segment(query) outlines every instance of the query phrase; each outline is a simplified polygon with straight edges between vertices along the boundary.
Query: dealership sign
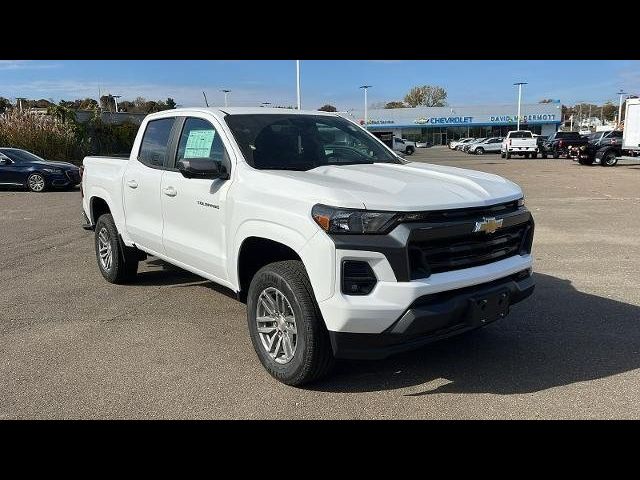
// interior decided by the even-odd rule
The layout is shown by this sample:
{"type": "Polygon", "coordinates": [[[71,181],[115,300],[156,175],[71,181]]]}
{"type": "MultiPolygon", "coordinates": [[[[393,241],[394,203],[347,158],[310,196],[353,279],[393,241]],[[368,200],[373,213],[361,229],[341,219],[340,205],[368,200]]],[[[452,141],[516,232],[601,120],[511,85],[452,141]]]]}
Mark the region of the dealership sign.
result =
{"type": "MultiPolygon", "coordinates": [[[[369,125],[384,125],[393,124],[396,122],[393,120],[371,120],[371,119],[367,121],[369,125]]],[[[359,123],[362,125],[365,123],[363,119],[360,119],[359,123]]]]}
{"type": "MultiPolygon", "coordinates": [[[[534,121],[551,121],[555,120],[556,114],[534,114],[532,115],[522,115],[520,119],[521,122],[534,121]]],[[[517,115],[497,115],[495,116],[490,116],[490,122],[506,122],[517,123],[517,115]]]]}
{"type": "Polygon", "coordinates": [[[456,117],[422,117],[415,120],[414,119],[414,123],[419,124],[463,124],[472,123],[473,116],[468,116],[463,117],[459,116],[456,117]]]}

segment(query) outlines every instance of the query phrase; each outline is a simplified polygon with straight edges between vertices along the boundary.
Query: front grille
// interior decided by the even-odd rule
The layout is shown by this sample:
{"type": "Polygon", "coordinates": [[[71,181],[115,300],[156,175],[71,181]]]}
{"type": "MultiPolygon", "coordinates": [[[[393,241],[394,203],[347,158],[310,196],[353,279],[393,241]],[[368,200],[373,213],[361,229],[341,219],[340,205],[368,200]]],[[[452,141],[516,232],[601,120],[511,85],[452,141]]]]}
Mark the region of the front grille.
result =
{"type": "Polygon", "coordinates": [[[479,266],[505,259],[518,254],[530,253],[533,228],[531,221],[499,229],[497,232],[490,234],[482,232],[474,233],[469,233],[409,242],[409,258],[411,279],[423,278],[432,274],[479,266]]]}

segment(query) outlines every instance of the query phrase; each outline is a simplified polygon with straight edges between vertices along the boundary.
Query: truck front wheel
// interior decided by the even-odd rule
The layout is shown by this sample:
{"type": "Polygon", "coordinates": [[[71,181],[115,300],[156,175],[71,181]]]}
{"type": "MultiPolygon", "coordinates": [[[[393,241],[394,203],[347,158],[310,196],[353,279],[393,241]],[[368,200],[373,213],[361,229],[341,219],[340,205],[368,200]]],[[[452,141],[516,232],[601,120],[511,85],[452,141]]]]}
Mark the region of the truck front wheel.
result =
{"type": "Polygon", "coordinates": [[[95,246],[97,261],[101,274],[109,283],[120,284],[129,282],[136,276],[138,267],[139,257],[138,253],[135,249],[126,247],[121,243],[115,223],[111,214],[102,214],[96,223],[95,232],[95,246]]]}
{"type": "Polygon", "coordinates": [[[248,326],[253,346],[260,361],[271,376],[287,385],[298,386],[318,379],[327,373],[334,363],[329,336],[318,307],[303,263],[294,259],[272,263],[262,268],[252,278],[247,297],[247,310],[248,326]]]}
{"type": "Polygon", "coordinates": [[[614,166],[618,163],[618,158],[615,152],[613,151],[609,151],[611,152],[608,152],[603,156],[601,161],[601,165],[607,167],[614,166]]]}
{"type": "Polygon", "coordinates": [[[412,155],[414,152],[414,148],[412,146],[408,146],[405,153],[408,155],[412,155]]]}

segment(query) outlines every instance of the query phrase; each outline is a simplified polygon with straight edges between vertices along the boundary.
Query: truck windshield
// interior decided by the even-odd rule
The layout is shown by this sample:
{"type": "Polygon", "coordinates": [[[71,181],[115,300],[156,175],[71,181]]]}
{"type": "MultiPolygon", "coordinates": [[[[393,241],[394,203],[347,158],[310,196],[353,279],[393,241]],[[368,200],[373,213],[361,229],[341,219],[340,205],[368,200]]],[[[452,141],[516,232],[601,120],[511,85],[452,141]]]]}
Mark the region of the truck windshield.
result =
{"type": "Polygon", "coordinates": [[[402,164],[401,160],[368,134],[345,119],[338,117],[319,115],[279,114],[240,114],[238,115],[227,115],[225,119],[233,134],[247,162],[253,167],[259,169],[300,170],[309,170],[320,166],[331,165],[386,163],[402,164]]]}
{"type": "Polygon", "coordinates": [[[532,138],[532,133],[529,131],[511,131],[509,137],[512,138],[532,138]]]}

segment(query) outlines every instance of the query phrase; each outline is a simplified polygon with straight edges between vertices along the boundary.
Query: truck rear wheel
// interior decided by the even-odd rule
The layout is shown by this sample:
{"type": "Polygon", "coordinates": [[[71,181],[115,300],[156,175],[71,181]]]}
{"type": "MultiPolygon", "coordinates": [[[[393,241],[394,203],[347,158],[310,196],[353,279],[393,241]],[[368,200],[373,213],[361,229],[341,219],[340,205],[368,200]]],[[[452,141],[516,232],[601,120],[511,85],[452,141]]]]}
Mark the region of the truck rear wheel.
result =
{"type": "Polygon", "coordinates": [[[302,262],[295,260],[289,260],[272,263],[259,270],[252,279],[247,296],[247,315],[249,332],[254,349],[261,363],[271,376],[287,385],[298,386],[318,379],[329,372],[334,362],[329,335],[316,302],[310,282],[302,262]]]}
{"type": "Polygon", "coordinates": [[[609,151],[611,152],[607,152],[602,158],[601,161],[601,165],[605,167],[615,166],[618,162],[618,158],[615,152],[613,151],[609,151]]]}
{"type": "Polygon", "coordinates": [[[408,146],[406,149],[406,154],[408,155],[412,155],[414,152],[414,148],[412,146],[408,146]]]}
{"type": "Polygon", "coordinates": [[[135,249],[126,247],[121,241],[114,221],[111,214],[102,214],[96,222],[95,233],[95,244],[96,256],[99,269],[102,275],[109,283],[120,284],[129,282],[134,279],[137,273],[139,258],[138,253],[135,249]]]}

